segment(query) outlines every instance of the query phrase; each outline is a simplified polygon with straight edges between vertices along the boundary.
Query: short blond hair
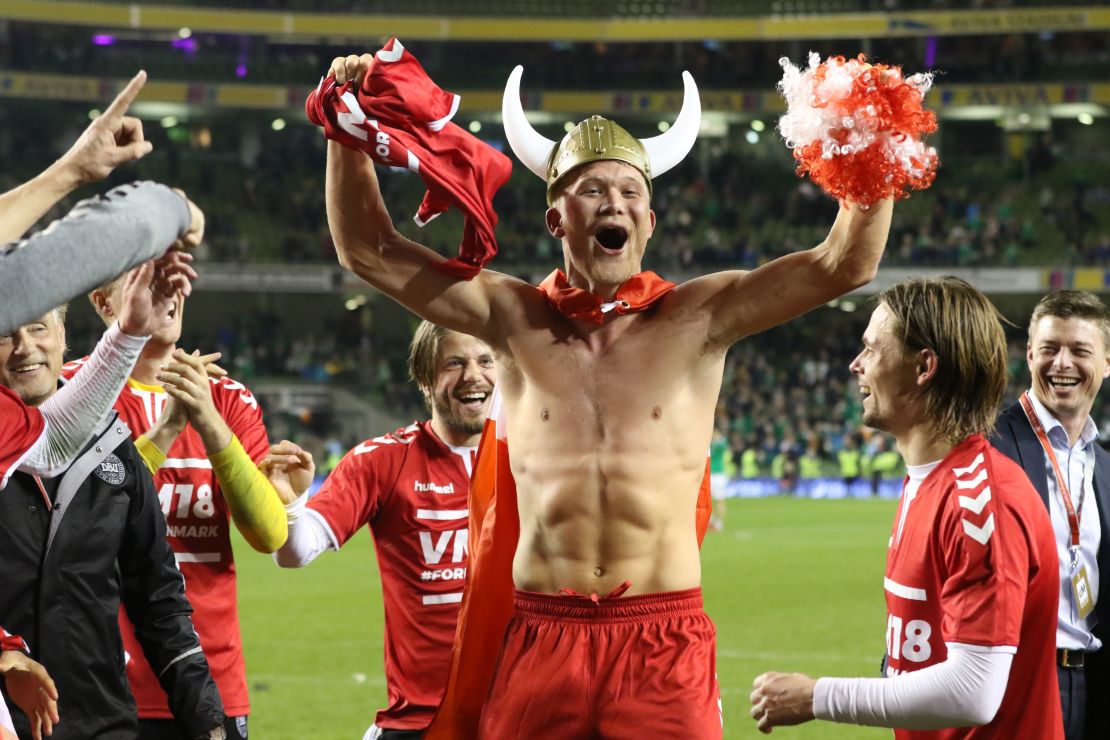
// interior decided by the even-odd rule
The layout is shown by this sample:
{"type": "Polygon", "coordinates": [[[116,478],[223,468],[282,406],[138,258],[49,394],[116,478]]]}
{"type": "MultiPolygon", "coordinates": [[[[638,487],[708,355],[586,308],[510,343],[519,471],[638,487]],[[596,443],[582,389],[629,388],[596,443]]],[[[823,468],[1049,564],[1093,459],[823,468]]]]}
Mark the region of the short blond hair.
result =
{"type": "Polygon", "coordinates": [[[1098,326],[1103,342],[1103,350],[1110,353],[1110,314],[1102,300],[1095,294],[1087,291],[1061,290],[1046,295],[1034,306],[1028,329],[1028,340],[1032,341],[1036,326],[1043,317],[1066,319],[1076,318],[1090,320],[1098,326]]]}

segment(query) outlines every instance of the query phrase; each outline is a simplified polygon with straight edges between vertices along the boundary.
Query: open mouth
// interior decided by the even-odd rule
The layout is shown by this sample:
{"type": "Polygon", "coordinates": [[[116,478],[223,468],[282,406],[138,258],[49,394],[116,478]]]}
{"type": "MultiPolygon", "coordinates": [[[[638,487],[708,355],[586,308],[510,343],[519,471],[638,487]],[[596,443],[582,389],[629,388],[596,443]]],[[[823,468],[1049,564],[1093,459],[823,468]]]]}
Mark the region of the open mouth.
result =
{"type": "Polygon", "coordinates": [[[1050,377],[1048,380],[1049,385],[1055,388],[1062,389],[1069,389],[1078,386],[1079,382],[1079,378],[1072,378],[1050,377]]]}
{"type": "Polygon", "coordinates": [[[482,409],[481,408],[490,395],[490,391],[468,391],[458,394],[454,397],[465,407],[474,410],[482,409]]]}
{"type": "Polygon", "coordinates": [[[623,248],[628,238],[628,234],[626,230],[617,226],[609,226],[601,228],[596,234],[595,237],[597,241],[606,251],[614,253],[619,253],[623,248]]]}
{"type": "Polygon", "coordinates": [[[860,393],[865,397],[869,396],[871,394],[871,390],[869,386],[864,385],[860,385],[859,388],[860,393]]]}

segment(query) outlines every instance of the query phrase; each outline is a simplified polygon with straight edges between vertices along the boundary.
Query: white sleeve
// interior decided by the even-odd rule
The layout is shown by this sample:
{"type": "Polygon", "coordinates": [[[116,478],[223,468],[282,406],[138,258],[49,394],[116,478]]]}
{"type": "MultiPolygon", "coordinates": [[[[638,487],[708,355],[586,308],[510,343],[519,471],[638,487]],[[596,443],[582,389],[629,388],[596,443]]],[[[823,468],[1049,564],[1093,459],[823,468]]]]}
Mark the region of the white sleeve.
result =
{"type": "Polygon", "coordinates": [[[307,565],[327,549],[338,551],[339,544],[331,528],[324,517],[315,510],[307,508],[308,493],[305,493],[290,504],[285,505],[288,523],[288,536],[284,545],[273,553],[273,559],[278,566],[285,568],[298,568],[307,565]]]}
{"type": "Polygon", "coordinates": [[[934,666],[888,678],[819,678],[814,689],[813,702],[814,715],[819,719],[870,726],[923,730],[983,725],[992,721],[1002,702],[1013,657],[1012,652],[949,644],[947,660],[934,666]]]}
{"type": "Polygon", "coordinates": [[[39,408],[47,422],[46,433],[24,459],[19,469],[30,473],[51,476],[63,471],[84,446],[116,400],[149,337],[132,337],[122,332],[117,322],[107,329],[82,370],[60,390],[44,402],[39,408]]]}

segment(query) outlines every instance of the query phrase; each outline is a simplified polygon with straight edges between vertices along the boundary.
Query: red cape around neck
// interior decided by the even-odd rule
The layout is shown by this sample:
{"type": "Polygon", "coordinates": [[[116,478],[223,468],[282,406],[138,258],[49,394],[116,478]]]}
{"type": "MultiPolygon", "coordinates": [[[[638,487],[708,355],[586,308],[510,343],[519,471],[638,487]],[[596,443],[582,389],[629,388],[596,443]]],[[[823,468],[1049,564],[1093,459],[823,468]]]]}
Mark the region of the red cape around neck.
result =
{"type": "Polygon", "coordinates": [[[664,280],[654,272],[646,271],[635,274],[622,284],[612,302],[606,302],[600,297],[583,289],[572,286],[562,270],[556,269],[538,286],[555,309],[568,318],[599,324],[603,323],[606,310],[614,310],[619,314],[631,313],[647,309],[676,287],[674,283],[664,280]]]}

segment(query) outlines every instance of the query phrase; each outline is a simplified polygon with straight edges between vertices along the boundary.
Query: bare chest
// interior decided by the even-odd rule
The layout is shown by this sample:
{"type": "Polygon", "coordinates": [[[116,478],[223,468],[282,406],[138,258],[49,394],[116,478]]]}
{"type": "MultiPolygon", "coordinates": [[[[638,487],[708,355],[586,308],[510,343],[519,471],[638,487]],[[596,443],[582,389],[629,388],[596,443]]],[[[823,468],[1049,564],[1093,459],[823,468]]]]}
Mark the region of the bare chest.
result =
{"type": "Polygon", "coordinates": [[[520,382],[502,389],[525,423],[557,424],[564,429],[575,429],[589,437],[596,432],[604,434],[606,425],[618,425],[625,429],[643,424],[662,429],[706,405],[711,409],[719,392],[720,368],[702,355],[703,337],[676,329],[672,323],[631,317],[620,317],[628,326],[607,326],[594,331],[537,334],[516,355],[520,382]]]}

